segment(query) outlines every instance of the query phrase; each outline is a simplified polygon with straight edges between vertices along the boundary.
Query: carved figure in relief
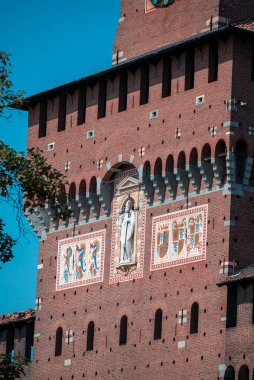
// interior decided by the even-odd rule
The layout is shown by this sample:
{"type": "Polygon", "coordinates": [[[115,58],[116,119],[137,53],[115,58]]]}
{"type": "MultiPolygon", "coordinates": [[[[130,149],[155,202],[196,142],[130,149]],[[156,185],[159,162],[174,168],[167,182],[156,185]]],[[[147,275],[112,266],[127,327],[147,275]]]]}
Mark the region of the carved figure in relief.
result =
{"type": "Polygon", "coordinates": [[[120,236],[121,248],[121,262],[124,263],[130,263],[132,262],[133,250],[134,236],[135,226],[135,216],[133,208],[133,203],[130,197],[129,197],[125,205],[122,216],[121,217],[120,224],[121,232],[120,236]]]}

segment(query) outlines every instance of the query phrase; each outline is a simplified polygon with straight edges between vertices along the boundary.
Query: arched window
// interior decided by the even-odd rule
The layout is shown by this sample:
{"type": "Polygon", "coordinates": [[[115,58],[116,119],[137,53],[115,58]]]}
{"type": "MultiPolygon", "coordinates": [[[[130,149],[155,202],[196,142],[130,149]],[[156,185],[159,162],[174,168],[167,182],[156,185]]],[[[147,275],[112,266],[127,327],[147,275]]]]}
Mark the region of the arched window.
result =
{"type": "Polygon", "coordinates": [[[180,169],[185,169],[186,163],[186,159],[185,154],[182,150],[182,153],[181,151],[178,157],[177,168],[180,169]]]}
{"type": "Polygon", "coordinates": [[[74,182],[72,182],[69,189],[69,197],[70,199],[74,199],[76,195],[76,186],[74,182]]]}
{"type": "Polygon", "coordinates": [[[191,312],[190,329],[190,334],[194,334],[198,333],[199,317],[199,305],[196,301],[192,306],[191,308],[191,312]]]}
{"type": "Polygon", "coordinates": [[[55,347],[55,356],[61,356],[62,354],[62,345],[63,329],[60,327],[59,327],[56,332],[55,347]]]}
{"type": "Polygon", "coordinates": [[[120,330],[119,341],[119,345],[126,345],[127,341],[127,333],[128,323],[128,319],[126,315],[125,315],[121,318],[120,325],[120,330]]]}
{"type": "Polygon", "coordinates": [[[86,184],[85,180],[83,180],[80,182],[79,189],[79,196],[86,196],[86,184]]]}
{"type": "Polygon", "coordinates": [[[202,162],[211,163],[211,148],[209,144],[205,144],[202,149],[201,158],[201,160],[202,162]]]}
{"type": "Polygon", "coordinates": [[[162,316],[163,314],[161,309],[158,309],[155,314],[154,332],[154,340],[157,340],[161,339],[162,333],[162,316]]]}
{"type": "Polygon", "coordinates": [[[89,188],[89,192],[92,193],[96,194],[97,190],[97,183],[96,178],[94,175],[91,179],[89,188]]]}
{"type": "Polygon", "coordinates": [[[92,351],[94,347],[94,322],[92,321],[88,324],[87,335],[87,349],[85,350],[89,351],[92,351]]]}
{"type": "Polygon", "coordinates": [[[221,140],[217,143],[215,151],[216,163],[218,163],[221,169],[221,184],[224,185],[226,181],[226,164],[227,148],[224,140],[221,140]]]}
{"type": "Polygon", "coordinates": [[[157,158],[154,166],[154,174],[157,175],[161,176],[162,172],[162,162],[161,158],[157,158]]]}
{"type": "Polygon", "coordinates": [[[245,168],[247,157],[247,147],[246,143],[242,140],[238,140],[238,141],[235,146],[236,169],[236,183],[242,184],[244,180],[245,168]]]}
{"type": "Polygon", "coordinates": [[[249,370],[247,366],[246,365],[242,365],[239,371],[238,378],[238,380],[249,380],[249,370]]]}
{"type": "Polygon", "coordinates": [[[150,162],[148,161],[146,161],[143,168],[143,180],[147,180],[150,179],[151,169],[150,162]]]}
{"type": "Polygon", "coordinates": [[[230,367],[227,367],[224,378],[224,380],[235,380],[235,371],[233,367],[232,366],[228,366],[230,367]]]}
{"type": "Polygon", "coordinates": [[[170,155],[167,157],[166,166],[166,172],[173,172],[174,170],[174,159],[172,155],[170,155]]]}
{"type": "Polygon", "coordinates": [[[193,148],[191,151],[190,155],[189,164],[196,167],[198,163],[198,153],[196,148],[193,148]]]}

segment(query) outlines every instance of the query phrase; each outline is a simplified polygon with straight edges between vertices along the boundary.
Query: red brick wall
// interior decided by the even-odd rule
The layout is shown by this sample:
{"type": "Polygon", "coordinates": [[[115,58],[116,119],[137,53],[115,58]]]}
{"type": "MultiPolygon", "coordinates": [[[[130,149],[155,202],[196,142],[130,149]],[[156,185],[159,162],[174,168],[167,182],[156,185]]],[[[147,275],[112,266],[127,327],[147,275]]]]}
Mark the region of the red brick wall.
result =
{"type": "Polygon", "coordinates": [[[145,6],[146,0],[132,0],[130,1],[122,1],[121,14],[120,18],[124,17],[124,21],[119,22],[114,47],[114,53],[123,51],[123,56],[128,59],[155,49],[164,45],[173,43],[188,38],[198,33],[207,28],[206,21],[219,15],[219,0],[208,0],[204,1],[200,0],[176,0],[173,4],[166,8],[158,9],[145,13],[145,6]]]}
{"type": "MultiPolygon", "coordinates": [[[[246,363],[252,371],[254,357],[252,352],[253,332],[250,305],[239,302],[239,324],[237,328],[226,330],[227,288],[218,288],[216,284],[226,278],[227,274],[221,274],[222,263],[235,260],[241,268],[253,262],[253,246],[250,238],[253,232],[253,202],[250,188],[242,195],[237,187],[234,195],[217,187],[217,180],[213,179],[213,191],[205,192],[205,182],[201,184],[202,195],[196,194],[190,185],[188,206],[208,204],[207,261],[150,273],[152,217],[186,208],[187,199],[173,201],[166,192],[165,204],[147,208],[144,274],[143,279],[111,286],[109,282],[112,218],[76,226],[77,235],[107,228],[104,279],[103,283],[59,292],[55,292],[56,274],[57,240],[72,236],[73,229],[51,232],[40,245],[39,263],[43,263],[43,269],[39,270],[37,297],[42,298],[42,310],[37,312],[35,333],[40,335],[35,341],[35,359],[32,369],[34,379],[67,380],[74,378],[103,379],[171,379],[213,380],[219,378],[219,366],[232,364],[238,372],[240,365],[246,363]],[[74,330],[74,342],[69,345],[63,342],[63,353],[61,357],[54,357],[55,332],[60,325],[65,333],[69,329],[74,330]],[[200,304],[199,334],[189,335],[190,312],[193,301],[200,304]],[[153,341],[154,315],[158,308],[163,310],[163,340],[153,341]],[[128,340],[126,346],[119,347],[119,327],[121,316],[128,315],[128,340]],[[88,322],[95,321],[95,343],[93,352],[86,352],[86,336],[88,322]],[[177,322],[177,313],[183,309],[187,310],[187,324],[180,326],[177,322]],[[179,349],[177,344],[182,341],[186,341],[186,349],[179,349]],[[64,368],[64,362],[67,358],[72,360],[72,365],[64,368]]],[[[250,77],[252,57],[250,53],[251,41],[230,37],[219,41],[219,62],[218,81],[208,84],[208,43],[195,49],[195,84],[192,90],[184,91],[185,52],[172,57],[172,96],[161,99],[162,61],[150,65],[150,88],[148,104],[139,107],[140,67],[134,72],[128,72],[128,102],[126,111],[118,113],[118,97],[119,77],[107,81],[107,117],[97,120],[98,83],[87,89],[87,108],[85,125],[77,126],[78,90],[67,97],[66,131],[57,132],[58,97],[48,101],[47,137],[38,139],[39,106],[29,111],[29,146],[39,146],[53,165],[63,172],[65,160],[71,161],[71,169],[66,173],[69,183],[74,182],[77,188],[83,178],[88,186],[92,176],[103,178],[107,173],[106,164],[117,165],[119,153],[123,155],[123,161],[128,161],[131,155],[135,157],[133,164],[138,170],[147,160],[151,162],[152,173],[157,156],[162,159],[164,172],[168,155],[173,154],[176,164],[179,153],[185,151],[187,165],[192,148],[197,148],[200,162],[202,148],[207,142],[211,147],[211,157],[215,155],[216,146],[220,139],[225,140],[228,151],[234,152],[235,145],[239,138],[244,138],[248,143],[248,155],[253,156],[253,141],[249,136],[249,126],[253,124],[253,97],[254,85],[250,77]],[[246,101],[248,107],[238,107],[238,111],[226,110],[225,101],[233,98],[246,101]],[[240,122],[240,127],[223,128],[221,123],[230,121],[240,122]],[[149,112],[156,109],[160,110],[158,118],[149,121],[149,112]],[[199,106],[195,105],[196,97],[205,95],[205,103],[199,106]],[[95,130],[95,138],[87,141],[85,133],[90,130],[95,130]],[[47,144],[55,142],[55,151],[47,152],[47,144]],[[145,146],[145,157],[139,157],[137,150],[145,146]],[[181,138],[176,140],[175,133],[178,127],[181,131],[181,138]],[[96,163],[101,159],[105,162],[99,171],[96,163]],[[209,131],[212,126],[218,129],[214,137],[209,131]]],[[[151,49],[166,42],[170,43],[189,36],[205,27],[205,20],[218,12],[218,2],[207,2],[207,6],[193,1],[186,2],[178,0],[169,8],[144,14],[144,4],[141,0],[132,7],[130,2],[123,5],[122,14],[126,13],[126,20],[120,24],[116,42],[120,44],[125,52],[135,55],[151,49]],[[137,20],[141,37],[136,39],[140,43],[130,45],[137,20]],[[142,27],[149,23],[146,33],[142,33],[142,27]]],[[[178,187],[178,197],[182,193],[178,187]]]]}

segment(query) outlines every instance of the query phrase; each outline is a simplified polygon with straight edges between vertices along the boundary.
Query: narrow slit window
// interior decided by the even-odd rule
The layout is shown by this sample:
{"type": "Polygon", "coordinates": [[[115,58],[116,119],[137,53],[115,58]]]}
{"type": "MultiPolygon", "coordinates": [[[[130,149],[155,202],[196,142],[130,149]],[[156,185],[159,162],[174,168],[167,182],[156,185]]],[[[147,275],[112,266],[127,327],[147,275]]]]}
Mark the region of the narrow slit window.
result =
{"type": "Polygon", "coordinates": [[[161,339],[162,335],[162,318],[163,314],[161,309],[158,309],[155,314],[154,332],[154,340],[158,340],[161,339]]]}
{"type": "Polygon", "coordinates": [[[163,60],[163,65],[162,84],[162,99],[171,95],[171,90],[172,72],[172,62],[171,58],[170,58],[163,60]]]}
{"type": "Polygon", "coordinates": [[[237,323],[237,286],[236,284],[232,284],[228,286],[227,295],[227,318],[226,327],[229,328],[236,327],[237,323]]]}
{"type": "Polygon", "coordinates": [[[127,108],[127,103],[128,85],[128,77],[127,73],[123,73],[120,75],[119,86],[119,100],[118,111],[121,112],[126,110],[127,108]]]}
{"type": "Polygon", "coordinates": [[[26,338],[25,353],[25,357],[27,361],[32,361],[32,350],[34,342],[34,324],[30,323],[31,324],[27,324],[26,329],[26,338]]]}
{"type": "Polygon", "coordinates": [[[128,319],[126,315],[121,318],[120,327],[120,328],[119,345],[126,345],[127,341],[127,333],[128,323],[128,319]]]}
{"type": "Polygon", "coordinates": [[[195,72],[195,53],[193,50],[189,50],[186,52],[185,61],[185,90],[189,90],[194,88],[195,72]]]}
{"type": "Polygon", "coordinates": [[[59,98],[59,103],[58,120],[58,132],[65,130],[66,124],[66,95],[60,95],[59,98]]]}
{"type": "Polygon", "coordinates": [[[219,42],[215,41],[209,44],[209,63],[208,78],[208,82],[210,83],[218,80],[218,43],[219,42]]]}
{"type": "Polygon", "coordinates": [[[252,322],[254,325],[254,281],[253,283],[253,302],[252,309],[253,307],[252,312],[252,322]]]}
{"type": "Polygon", "coordinates": [[[88,324],[87,337],[87,349],[85,350],[89,351],[93,351],[94,347],[94,322],[92,321],[88,324]]]}
{"type": "Polygon", "coordinates": [[[40,103],[39,120],[39,138],[45,137],[46,136],[47,122],[47,102],[45,101],[40,103]]]}
{"type": "Polygon", "coordinates": [[[106,106],[107,88],[107,83],[105,82],[100,82],[99,85],[98,102],[98,119],[103,118],[106,116],[106,106]]]}
{"type": "Polygon", "coordinates": [[[59,327],[56,332],[55,347],[55,356],[61,356],[62,354],[62,345],[63,331],[61,327],[59,327]]]}
{"type": "Polygon", "coordinates": [[[86,117],[86,88],[83,88],[79,90],[78,105],[78,125],[81,125],[85,123],[86,117]]]}
{"type": "Polygon", "coordinates": [[[198,333],[199,325],[199,305],[196,301],[192,306],[191,308],[191,312],[190,329],[190,334],[196,334],[198,333]]]}
{"type": "Polygon", "coordinates": [[[140,105],[143,105],[148,103],[149,99],[149,67],[147,66],[145,66],[141,68],[140,87],[140,105]]]}
{"type": "Polygon", "coordinates": [[[253,40],[252,52],[252,56],[251,71],[251,80],[254,81],[254,42],[253,40]]]}
{"type": "Polygon", "coordinates": [[[11,354],[14,349],[14,329],[15,328],[12,327],[8,328],[6,337],[6,354],[11,354]]]}

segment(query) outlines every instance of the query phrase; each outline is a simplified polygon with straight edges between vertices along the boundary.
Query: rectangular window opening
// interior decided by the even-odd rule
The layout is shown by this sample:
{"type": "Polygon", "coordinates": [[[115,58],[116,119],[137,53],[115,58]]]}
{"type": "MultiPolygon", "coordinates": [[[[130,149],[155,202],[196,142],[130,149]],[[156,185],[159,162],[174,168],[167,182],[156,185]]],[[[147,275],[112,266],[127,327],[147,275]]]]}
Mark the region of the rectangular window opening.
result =
{"type": "Polygon", "coordinates": [[[189,50],[186,52],[185,61],[185,91],[188,90],[192,89],[194,88],[195,72],[195,53],[193,50],[189,50]]]}
{"type": "Polygon", "coordinates": [[[6,354],[12,354],[12,353],[14,349],[14,327],[9,327],[6,334],[6,354]]]}
{"type": "Polygon", "coordinates": [[[118,111],[121,112],[126,110],[127,108],[127,104],[128,86],[128,75],[127,73],[123,73],[120,75],[119,86],[119,98],[118,111]]]}
{"type": "Polygon", "coordinates": [[[33,348],[34,336],[34,324],[30,323],[31,324],[27,324],[26,329],[26,340],[25,353],[25,357],[28,362],[32,361],[33,348]]]}
{"type": "Polygon", "coordinates": [[[98,119],[103,118],[106,116],[106,107],[107,89],[107,83],[105,82],[100,82],[99,85],[98,102],[98,119]]]}
{"type": "Polygon", "coordinates": [[[86,119],[86,88],[83,88],[79,90],[78,105],[78,126],[84,124],[86,119]]]}
{"type": "Polygon", "coordinates": [[[148,103],[149,99],[149,66],[145,66],[141,68],[140,88],[140,105],[143,105],[148,103]]]}
{"type": "Polygon", "coordinates": [[[227,303],[227,317],[226,328],[230,328],[238,326],[237,325],[237,284],[232,284],[228,286],[227,303]]]}
{"type": "Polygon", "coordinates": [[[43,102],[40,102],[39,120],[39,138],[45,137],[46,136],[47,122],[47,101],[43,102]]]}
{"type": "Polygon", "coordinates": [[[59,101],[58,118],[58,132],[63,131],[65,130],[66,124],[66,95],[60,95],[59,97],[59,101]]]}
{"type": "Polygon", "coordinates": [[[215,41],[209,44],[209,62],[208,79],[208,83],[211,83],[218,80],[218,43],[219,42],[215,41]]]}
{"type": "Polygon", "coordinates": [[[169,59],[165,59],[163,62],[163,66],[162,83],[162,99],[171,95],[171,90],[172,72],[172,61],[170,57],[169,59]]]}

